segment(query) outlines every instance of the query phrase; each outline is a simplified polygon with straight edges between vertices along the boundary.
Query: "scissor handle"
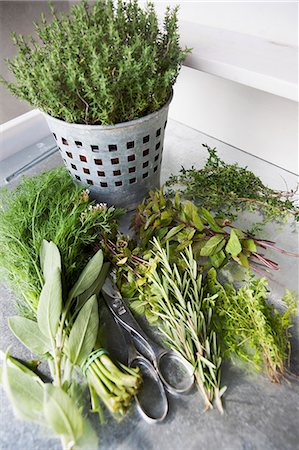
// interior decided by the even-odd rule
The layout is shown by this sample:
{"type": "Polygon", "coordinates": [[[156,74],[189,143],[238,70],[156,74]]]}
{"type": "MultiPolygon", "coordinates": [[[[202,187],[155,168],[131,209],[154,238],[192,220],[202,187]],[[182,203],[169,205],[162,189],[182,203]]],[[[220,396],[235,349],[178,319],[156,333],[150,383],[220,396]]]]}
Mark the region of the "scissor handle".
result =
{"type": "Polygon", "coordinates": [[[159,354],[155,362],[155,366],[158,373],[164,385],[169,392],[176,395],[186,393],[190,390],[193,385],[194,381],[194,370],[191,364],[183,357],[178,353],[172,350],[164,350],[164,352],[159,354]],[[163,359],[165,364],[166,359],[173,362],[172,367],[168,374],[167,368],[163,370],[163,359]],[[179,379],[170,380],[171,376],[168,375],[171,375],[179,379]]]}

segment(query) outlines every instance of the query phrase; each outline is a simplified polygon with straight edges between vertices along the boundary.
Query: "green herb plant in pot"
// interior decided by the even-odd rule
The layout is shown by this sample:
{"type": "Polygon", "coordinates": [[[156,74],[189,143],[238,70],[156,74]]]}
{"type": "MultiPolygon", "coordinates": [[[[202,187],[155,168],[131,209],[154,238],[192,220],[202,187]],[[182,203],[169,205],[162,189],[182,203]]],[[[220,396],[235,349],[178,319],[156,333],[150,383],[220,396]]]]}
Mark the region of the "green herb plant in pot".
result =
{"type": "Polygon", "coordinates": [[[142,9],[136,0],[120,0],[116,3],[111,0],[99,0],[91,6],[84,2],[72,6],[68,15],[57,14],[51,5],[52,21],[48,23],[43,15],[41,24],[34,24],[38,40],[32,38],[25,40],[23,36],[12,35],[18,51],[16,57],[7,63],[15,78],[14,84],[1,80],[14,95],[27,101],[44,113],[65,163],[71,174],[79,183],[88,184],[91,192],[99,201],[103,201],[132,209],[139,203],[149,190],[159,186],[164,136],[169,106],[172,96],[172,87],[176,80],[182,62],[189,51],[180,47],[178,31],[177,8],[166,10],[163,29],[159,29],[158,19],[152,2],[142,9]]]}

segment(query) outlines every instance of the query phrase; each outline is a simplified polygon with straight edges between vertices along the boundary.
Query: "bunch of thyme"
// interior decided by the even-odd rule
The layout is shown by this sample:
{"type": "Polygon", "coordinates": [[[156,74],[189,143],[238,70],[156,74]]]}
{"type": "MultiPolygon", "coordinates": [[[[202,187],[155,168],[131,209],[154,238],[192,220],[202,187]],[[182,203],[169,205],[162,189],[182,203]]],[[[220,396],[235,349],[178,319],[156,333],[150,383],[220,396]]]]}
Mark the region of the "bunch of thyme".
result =
{"type": "Polygon", "coordinates": [[[297,189],[286,192],[274,190],[263,184],[260,178],[246,167],[240,167],[237,163],[233,164],[228,164],[221,160],[217,154],[216,149],[203,144],[209,153],[209,157],[203,169],[197,169],[193,167],[188,170],[183,167],[180,171],[179,175],[172,175],[166,183],[170,195],[175,194],[171,187],[175,186],[179,188],[181,193],[184,198],[189,199],[208,209],[216,213],[217,217],[225,217],[231,220],[236,220],[239,211],[259,212],[263,217],[263,221],[255,224],[251,231],[255,232],[259,230],[268,222],[276,221],[281,223],[285,223],[291,218],[292,220],[299,221],[299,209],[295,202],[297,189]]]}
{"type": "Polygon", "coordinates": [[[159,29],[157,15],[154,8],[154,3],[148,3],[144,9],[138,5],[138,0],[98,0],[93,4],[83,1],[71,7],[68,15],[56,13],[51,5],[52,22],[48,23],[44,15],[40,24],[35,23],[36,38],[13,34],[13,40],[18,52],[14,60],[7,60],[8,67],[16,79],[13,83],[0,78],[12,94],[54,117],[73,123],[98,124],[113,124],[136,119],[159,109],[168,99],[179,72],[181,64],[189,52],[180,47],[178,29],[177,8],[166,10],[163,30],[159,29]]]}

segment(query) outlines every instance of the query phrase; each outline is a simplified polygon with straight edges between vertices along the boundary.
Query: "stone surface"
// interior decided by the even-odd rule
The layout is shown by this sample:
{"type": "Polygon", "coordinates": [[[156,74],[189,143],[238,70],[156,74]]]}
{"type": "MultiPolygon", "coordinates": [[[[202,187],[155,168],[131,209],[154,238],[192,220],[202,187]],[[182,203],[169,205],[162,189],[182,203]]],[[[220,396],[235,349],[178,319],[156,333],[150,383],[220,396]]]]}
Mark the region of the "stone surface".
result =
{"type": "MultiPolygon", "coordinates": [[[[162,424],[150,425],[141,420],[134,406],[121,423],[117,423],[109,416],[105,425],[100,426],[95,417],[90,418],[100,437],[100,448],[108,450],[180,450],[184,448],[191,450],[292,450],[299,449],[299,382],[294,379],[291,384],[273,385],[261,374],[249,373],[231,364],[225,363],[223,369],[223,382],[228,388],[224,398],[225,413],[222,417],[216,410],[204,413],[201,397],[195,389],[188,395],[177,397],[169,396],[170,407],[168,416],[162,424]]],[[[186,167],[196,166],[201,168],[207,156],[200,143],[217,146],[220,156],[229,162],[237,161],[253,170],[262,177],[263,181],[276,188],[295,187],[296,177],[281,169],[171,120],[167,129],[161,179],[166,180],[171,172],[176,173],[182,164],[186,167]]],[[[0,421],[0,448],[4,450],[36,450],[45,449],[57,450],[61,447],[59,441],[51,438],[50,433],[28,422],[22,422],[15,419],[10,405],[2,389],[0,389],[1,412],[0,421]]],[[[270,256],[281,264],[281,270],[274,274],[269,274],[272,301],[278,305],[285,286],[291,289],[298,289],[298,259],[292,258],[272,252],[270,256]]],[[[9,346],[12,355],[24,358],[33,358],[17,341],[7,327],[7,318],[15,313],[15,297],[2,286],[0,293],[1,305],[0,312],[1,350],[6,350],[9,346]]],[[[267,227],[266,235],[277,241],[277,245],[291,251],[298,251],[298,236],[289,225],[279,232],[277,225],[271,224],[267,227]]],[[[292,371],[299,373],[298,327],[294,326],[292,371]]],[[[30,175],[54,166],[60,162],[58,153],[29,171],[30,175]]],[[[120,357],[124,352],[123,343],[115,332],[114,339],[110,341],[110,351],[120,357]]],[[[239,274],[235,265],[224,273],[225,277],[233,274],[234,278],[238,278],[239,274]]],[[[107,327],[111,330],[110,318],[105,314],[104,318],[107,327]]],[[[245,216],[240,222],[247,227],[250,219],[245,216]]],[[[46,371],[46,367],[42,366],[42,371],[46,371]]]]}

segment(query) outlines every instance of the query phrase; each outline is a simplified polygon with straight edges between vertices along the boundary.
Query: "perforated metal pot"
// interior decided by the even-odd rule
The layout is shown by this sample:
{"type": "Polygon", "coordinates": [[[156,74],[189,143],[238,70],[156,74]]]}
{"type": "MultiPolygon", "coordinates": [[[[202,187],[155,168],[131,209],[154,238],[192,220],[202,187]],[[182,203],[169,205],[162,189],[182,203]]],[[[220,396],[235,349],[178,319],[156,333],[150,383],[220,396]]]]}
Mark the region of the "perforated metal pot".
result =
{"type": "Polygon", "coordinates": [[[93,198],[100,202],[104,202],[129,209],[133,209],[140,203],[150,190],[159,187],[165,129],[167,124],[168,110],[173,94],[160,110],[136,120],[109,126],[71,124],[44,114],[59,148],[66,167],[77,182],[87,186],[93,198]]]}

